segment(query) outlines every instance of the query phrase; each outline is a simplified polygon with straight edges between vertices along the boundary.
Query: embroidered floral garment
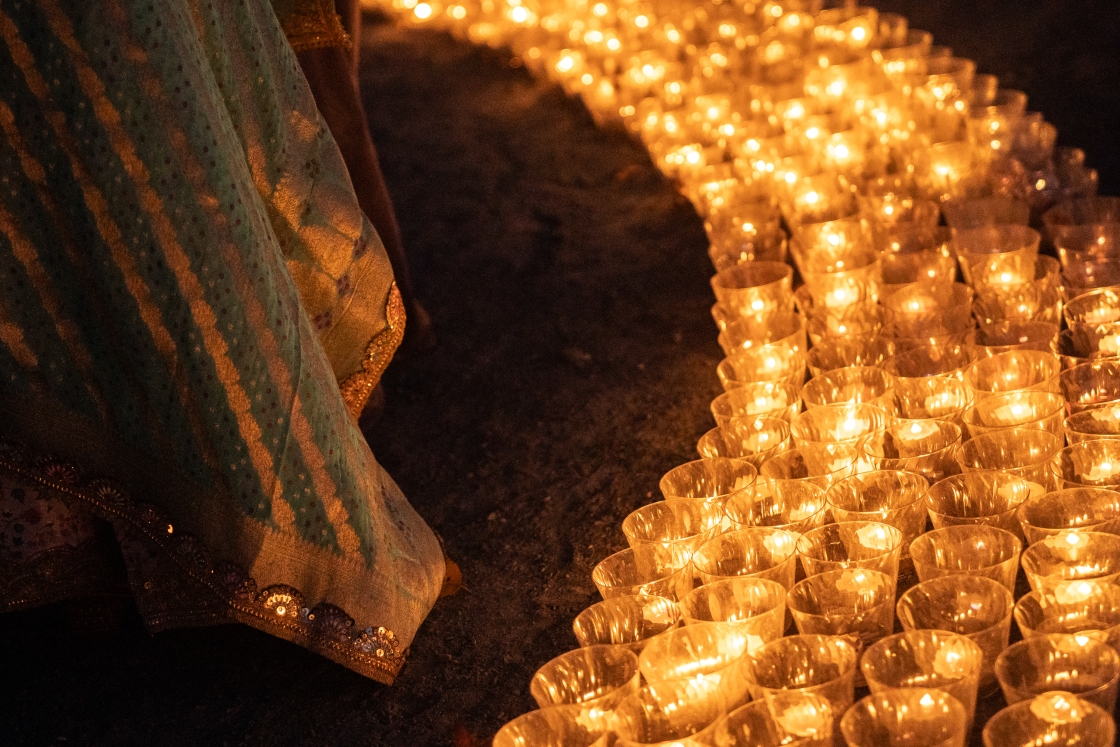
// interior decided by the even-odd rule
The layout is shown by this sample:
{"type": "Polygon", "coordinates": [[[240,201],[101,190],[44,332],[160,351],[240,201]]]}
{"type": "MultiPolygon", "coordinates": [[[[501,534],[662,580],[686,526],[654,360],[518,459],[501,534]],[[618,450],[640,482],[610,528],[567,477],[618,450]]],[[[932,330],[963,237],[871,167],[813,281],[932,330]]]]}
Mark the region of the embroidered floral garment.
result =
{"type": "Polygon", "coordinates": [[[202,0],[0,0],[0,439],[0,610],[24,607],[96,591],[107,572],[99,559],[107,544],[93,517],[110,521],[139,609],[152,629],[240,620],[299,643],[378,680],[392,681],[416,630],[440,592],[444,566],[438,542],[373,457],[354,420],[403,335],[404,315],[383,247],[359,208],[343,164],[272,9],[264,0],[213,3],[202,0]]]}

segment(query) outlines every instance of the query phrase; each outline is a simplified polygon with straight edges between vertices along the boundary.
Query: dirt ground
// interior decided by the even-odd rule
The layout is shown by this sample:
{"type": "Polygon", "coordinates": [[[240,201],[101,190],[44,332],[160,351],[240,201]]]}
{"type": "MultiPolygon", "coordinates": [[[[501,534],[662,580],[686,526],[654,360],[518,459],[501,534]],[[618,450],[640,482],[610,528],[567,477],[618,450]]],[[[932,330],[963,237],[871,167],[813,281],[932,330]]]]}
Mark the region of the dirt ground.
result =
{"type": "MultiPolygon", "coordinates": [[[[466,589],[437,605],[414,641],[410,661],[392,688],[373,683],[291,645],[239,625],[147,635],[137,630],[102,638],[74,638],[56,608],[0,617],[0,673],[7,695],[0,700],[0,743],[18,745],[486,745],[500,724],[533,707],[527,688],[535,668],[576,644],[569,623],[580,610],[598,599],[589,575],[594,563],[625,544],[619,526],[624,515],[656,494],[660,474],[693,456],[696,439],[711,426],[707,405],[720,389],[713,370],[720,356],[708,310],[712,302],[703,228],[692,208],[651,166],[642,148],[620,132],[597,130],[582,105],[510,64],[508,56],[453,41],[445,35],[370,24],[364,37],[363,93],[419,285],[434,320],[439,345],[433,352],[394,363],[387,375],[388,410],[370,437],[371,447],[464,569],[466,589]]],[[[1102,171],[1102,193],[1119,191],[1120,158],[1115,125],[1120,108],[1120,18],[1113,0],[1085,2],[890,1],[880,7],[901,12],[1008,85],[1023,88],[1061,131],[1063,141],[1084,146],[1102,171]]]]}

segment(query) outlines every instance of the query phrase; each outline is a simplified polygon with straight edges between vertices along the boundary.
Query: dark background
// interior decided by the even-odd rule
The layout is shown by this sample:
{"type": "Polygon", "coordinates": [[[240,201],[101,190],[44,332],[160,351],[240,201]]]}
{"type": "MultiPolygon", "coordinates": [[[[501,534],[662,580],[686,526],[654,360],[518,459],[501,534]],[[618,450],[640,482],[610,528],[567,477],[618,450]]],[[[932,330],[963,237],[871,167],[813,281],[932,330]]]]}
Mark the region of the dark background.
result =
{"type": "MultiPolygon", "coordinates": [[[[464,568],[466,589],[436,606],[414,642],[410,660],[395,686],[383,687],[277,639],[237,625],[148,635],[134,628],[108,637],[76,638],[57,608],[0,616],[0,743],[24,745],[483,745],[501,724],[532,707],[527,683],[540,664],[575,645],[570,620],[597,597],[589,575],[594,563],[622,546],[621,519],[656,492],[659,475],[693,456],[696,439],[712,425],[706,407],[719,388],[713,370],[720,356],[707,308],[712,303],[703,229],[691,206],[651,167],[643,150],[619,132],[596,130],[583,106],[510,65],[507,55],[454,42],[446,35],[369,25],[364,38],[363,95],[422,293],[434,318],[439,347],[429,354],[395,362],[387,375],[388,410],[369,438],[376,454],[464,568]]],[[[1116,128],[1120,73],[1120,11],[1115,0],[1072,2],[891,1],[879,7],[901,13],[1008,86],[1021,88],[1059,129],[1061,143],[1082,146],[1101,173],[1102,193],[1120,192],[1116,128]]]]}

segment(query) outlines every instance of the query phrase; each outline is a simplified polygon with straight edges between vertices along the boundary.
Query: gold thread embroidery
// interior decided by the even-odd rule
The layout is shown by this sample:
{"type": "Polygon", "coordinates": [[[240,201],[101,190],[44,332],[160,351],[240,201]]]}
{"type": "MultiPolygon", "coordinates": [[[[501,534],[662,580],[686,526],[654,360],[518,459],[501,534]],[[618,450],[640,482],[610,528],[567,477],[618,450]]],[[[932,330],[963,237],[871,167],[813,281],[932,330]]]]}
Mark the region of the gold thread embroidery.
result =
{"type": "MultiPolygon", "coordinates": [[[[408,655],[392,631],[380,626],[360,629],[345,611],[325,601],[309,609],[298,589],[280,583],[258,590],[256,583],[244,570],[226,562],[215,567],[207,549],[191,535],[177,530],[153,505],[134,502],[126,491],[108,480],[85,480],[76,467],[50,458],[35,459],[18,443],[0,439],[0,468],[91,507],[98,515],[114,524],[118,532],[140,534],[179,575],[178,584],[175,579],[158,579],[182,590],[184,579],[193,584],[195,611],[181,610],[165,617],[196,622],[221,622],[207,598],[221,602],[225,619],[238,621],[297,644],[379,682],[391,685],[408,655]]],[[[154,581],[142,582],[146,590],[154,581]]]]}
{"type": "Polygon", "coordinates": [[[391,286],[386,306],[387,328],[376,335],[368,344],[363,358],[361,370],[347,377],[340,384],[340,391],[349,411],[355,419],[359,417],[369,397],[391,360],[394,353],[402,341],[406,322],[406,314],[399,290],[395,282],[391,286]]]}
{"type": "Polygon", "coordinates": [[[341,47],[349,51],[352,42],[335,10],[334,0],[302,0],[294,3],[286,3],[283,8],[276,7],[278,19],[285,35],[294,51],[298,52],[327,47],[341,47]]]}

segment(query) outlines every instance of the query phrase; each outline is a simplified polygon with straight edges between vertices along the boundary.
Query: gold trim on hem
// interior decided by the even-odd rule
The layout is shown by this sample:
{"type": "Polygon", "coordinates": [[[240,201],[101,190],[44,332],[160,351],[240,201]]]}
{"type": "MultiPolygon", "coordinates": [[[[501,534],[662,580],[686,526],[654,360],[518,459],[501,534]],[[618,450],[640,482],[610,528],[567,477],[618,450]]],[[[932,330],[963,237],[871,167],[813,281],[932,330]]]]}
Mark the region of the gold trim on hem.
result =
{"type": "Polygon", "coordinates": [[[406,314],[401,296],[395,281],[391,286],[386,306],[387,328],[378,333],[368,344],[362,361],[361,370],[346,377],[339,385],[342,396],[349,411],[355,419],[359,417],[369,398],[403,339],[406,322],[406,314]]]}
{"type": "Polygon", "coordinates": [[[283,31],[294,51],[299,52],[328,47],[341,47],[349,52],[352,43],[336,11],[333,0],[304,0],[303,2],[291,3],[274,4],[283,31]]]}
{"type": "Polygon", "coordinates": [[[184,624],[201,625],[238,621],[297,644],[380,683],[391,684],[403,666],[408,650],[402,647],[394,633],[383,627],[358,628],[347,612],[324,601],[309,609],[299,589],[279,583],[259,590],[254,578],[233,563],[214,564],[206,547],[192,535],[177,530],[155,505],[133,501],[128,492],[109,480],[85,480],[76,467],[49,457],[37,458],[16,441],[0,440],[0,469],[87,506],[114,526],[126,557],[135,552],[155,560],[138,569],[129,563],[130,580],[140,605],[152,604],[157,614],[146,616],[149,627],[156,631],[184,624]],[[174,597],[174,609],[160,602],[160,592],[174,597]]]}

